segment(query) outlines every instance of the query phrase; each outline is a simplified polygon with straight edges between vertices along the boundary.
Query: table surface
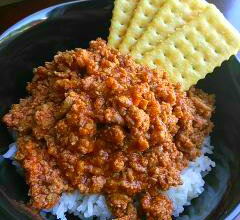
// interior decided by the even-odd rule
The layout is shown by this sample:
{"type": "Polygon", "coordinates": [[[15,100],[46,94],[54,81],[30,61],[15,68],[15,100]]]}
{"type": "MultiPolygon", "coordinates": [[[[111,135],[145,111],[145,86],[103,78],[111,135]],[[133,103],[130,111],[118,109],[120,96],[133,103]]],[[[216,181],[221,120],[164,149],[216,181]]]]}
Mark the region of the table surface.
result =
{"type": "MultiPolygon", "coordinates": [[[[35,1],[29,0],[24,0],[26,1],[21,1],[16,3],[10,4],[3,6],[0,7],[0,34],[3,32],[9,27],[21,19],[37,11],[55,4],[60,3],[67,2],[71,0],[33,0],[35,1]]],[[[220,10],[235,28],[240,31],[240,0],[208,0],[208,2],[214,3],[220,10]]],[[[234,220],[240,220],[240,216],[239,216],[234,220]]],[[[240,52],[238,55],[238,59],[240,60],[240,52]]],[[[7,2],[7,0],[4,1],[7,2]]]]}
{"type": "MultiPolygon", "coordinates": [[[[0,34],[6,30],[8,28],[23,18],[37,11],[42,9],[56,4],[71,1],[69,0],[21,0],[23,1],[18,0],[21,2],[18,2],[10,4],[10,3],[3,6],[0,5],[0,34]]],[[[7,1],[12,2],[12,0],[5,0],[7,3],[7,1]]],[[[1,3],[2,0],[0,0],[1,3]]]]}
{"type": "MultiPolygon", "coordinates": [[[[26,16],[35,12],[39,10],[58,3],[61,3],[71,1],[69,0],[33,0],[35,1],[29,0],[17,0],[21,2],[19,2],[7,5],[0,7],[0,33],[1,33],[9,27],[18,21],[26,16]]],[[[223,13],[228,20],[240,31],[240,0],[208,0],[208,2],[214,3],[223,13]]],[[[4,0],[4,1],[8,2],[7,1],[11,2],[13,0],[4,0]]]]}

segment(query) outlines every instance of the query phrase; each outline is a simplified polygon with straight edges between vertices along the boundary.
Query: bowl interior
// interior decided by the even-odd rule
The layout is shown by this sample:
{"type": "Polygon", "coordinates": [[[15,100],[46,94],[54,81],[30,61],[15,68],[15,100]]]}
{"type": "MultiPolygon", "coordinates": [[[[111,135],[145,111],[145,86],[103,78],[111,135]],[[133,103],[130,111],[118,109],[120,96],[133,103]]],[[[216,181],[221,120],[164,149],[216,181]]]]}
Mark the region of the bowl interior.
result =
{"type": "MultiPolygon", "coordinates": [[[[54,54],[58,51],[63,51],[67,49],[73,49],[77,47],[87,47],[90,40],[96,39],[98,37],[107,38],[110,21],[113,2],[109,0],[92,0],[90,1],[81,1],[59,5],[48,10],[40,12],[28,18],[23,22],[16,25],[14,30],[10,31],[6,37],[0,40],[0,111],[1,117],[10,108],[11,104],[18,102],[19,98],[23,97],[27,95],[25,89],[26,83],[31,80],[33,68],[44,64],[44,61],[51,61],[54,54]]],[[[197,86],[208,92],[216,94],[216,111],[213,118],[215,125],[214,131],[211,136],[212,143],[215,147],[213,158],[217,165],[205,179],[206,183],[204,193],[192,202],[192,206],[187,207],[182,216],[177,219],[182,220],[225,219],[234,210],[238,212],[236,208],[240,201],[240,149],[239,145],[240,141],[240,113],[240,63],[232,56],[229,61],[225,62],[222,66],[216,69],[213,74],[209,74],[204,80],[200,80],[197,86]]],[[[19,176],[9,160],[0,160],[0,219],[39,219],[37,215],[30,212],[25,206],[14,201],[28,201],[27,188],[23,177],[19,176]]],[[[1,123],[0,126],[0,154],[6,151],[7,147],[13,140],[11,132],[1,123]]],[[[227,219],[234,219],[231,216],[227,219]]]]}

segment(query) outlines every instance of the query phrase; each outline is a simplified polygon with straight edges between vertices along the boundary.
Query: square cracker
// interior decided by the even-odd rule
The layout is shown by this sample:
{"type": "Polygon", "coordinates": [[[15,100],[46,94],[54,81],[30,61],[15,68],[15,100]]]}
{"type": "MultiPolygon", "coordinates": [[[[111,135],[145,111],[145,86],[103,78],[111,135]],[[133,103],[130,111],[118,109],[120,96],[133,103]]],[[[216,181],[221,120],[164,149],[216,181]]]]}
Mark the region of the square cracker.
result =
{"type": "Polygon", "coordinates": [[[158,11],[151,23],[147,26],[146,30],[143,34],[138,40],[136,44],[131,48],[130,54],[137,60],[141,59],[144,53],[153,49],[157,45],[165,40],[165,39],[176,31],[176,29],[180,28],[192,20],[198,18],[196,17],[201,16],[201,14],[208,5],[207,1],[201,0],[168,0],[158,11]]]}
{"type": "Polygon", "coordinates": [[[140,0],[130,0],[132,1],[126,0],[115,0],[114,5],[113,15],[112,17],[111,24],[109,32],[108,43],[109,45],[115,48],[118,48],[119,45],[122,39],[122,38],[126,32],[127,28],[128,28],[129,22],[131,19],[135,9],[136,8],[139,1],[140,0]]]}
{"type": "Polygon", "coordinates": [[[120,52],[124,53],[128,53],[130,52],[130,48],[136,43],[138,38],[142,35],[146,27],[153,18],[156,13],[158,10],[167,0],[140,0],[135,11],[128,28],[126,33],[119,47],[120,52]]]}
{"type": "Polygon", "coordinates": [[[168,72],[170,80],[174,83],[181,83],[184,90],[188,90],[192,85],[196,84],[198,80],[204,78],[209,73],[213,71],[215,67],[220,66],[222,62],[228,59],[232,55],[236,54],[240,48],[240,35],[224,17],[220,11],[213,5],[209,4],[208,8],[204,12],[197,20],[194,20],[182,28],[178,30],[165,41],[146,54],[144,56],[139,62],[148,65],[153,68],[160,68],[164,69],[168,72]]]}

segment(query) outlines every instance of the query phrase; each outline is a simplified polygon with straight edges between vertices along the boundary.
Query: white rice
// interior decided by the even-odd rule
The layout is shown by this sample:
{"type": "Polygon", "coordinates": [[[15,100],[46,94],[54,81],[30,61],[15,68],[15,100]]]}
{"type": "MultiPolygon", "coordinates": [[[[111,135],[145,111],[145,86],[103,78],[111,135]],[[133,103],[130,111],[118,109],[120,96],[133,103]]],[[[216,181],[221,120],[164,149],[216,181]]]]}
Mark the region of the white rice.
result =
{"type": "Polygon", "coordinates": [[[88,195],[84,195],[80,194],[77,190],[72,193],[63,193],[60,200],[58,204],[50,210],[43,210],[43,214],[47,212],[49,212],[56,216],[59,219],[63,220],[67,220],[65,213],[71,213],[77,216],[81,219],[91,219],[95,216],[99,218],[101,220],[109,219],[111,216],[111,214],[107,207],[105,199],[103,195],[96,194],[88,195]]]}
{"type": "MultiPolygon", "coordinates": [[[[213,154],[213,146],[210,145],[210,137],[207,137],[204,142],[201,151],[202,155],[198,157],[195,161],[189,163],[189,167],[185,168],[181,173],[181,177],[183,184],[179,186],[171,188],[167,191],[165,193],[173,203],[174,211],[173,216],[178,217],[184,210],[184,206],[187,206],[191,204],[191,200],[199,196],[204,190],[204,182],[203,178],[207,173],[211,171],[212,167],[215,167],[215,163],[205,154],[213,154]]],[[[61,220],[67,220],[66,213],[70,213],[73,214],[81,219],[87,220],[93,219],[93,217],[98,217],[98,219],[103,220],[111,218],[111,214],[107,206],[105,199],[103,195],[96,194],[90,195],[82,195],[77,190],[71,193],[63,193],[58,204],[49,210],[42,210],[41,214],[46,217],[46,213],[50,213],[54,215],[61,220]]],[[[9,150],[2,156],[5,158],[13,159],[17,151],[17,147],[15,143],[9,145],[9,150]]],[[[14,165],[19,166],[19,165],[16,161],[12,161],[14,165]]]]}
{"type": "Polygon", "coordinates": [[[5,158],[14,159],[12,158],[16,155],[17,149],[16,143],[15,142],[9,145],[9,149],[5,154],[1,155],[5,158]]]}
{"type": "Polygon", "coordinates": [[[203,154],[211,154],[213,153],[213,146],[210,145],[210,137],[207,137],[204,142],[201,151],[202,151],[202,155],[198,157],[195,161],[191,162],[190,161],[189,167],[185,168],[181,173],[181,177],[183,184],[179,186],[170,188],[166,193],[169,198],[172,202],[173,203],[174,211],[173,216],[178,217],[180,213],[184,212],[184,206],[187,206],[191,204],[191,200],[199,196],[204,190],[204,186],[205,182],[204,182],[203,178],[207,173],[211,171],[212,167],[215,167],[215,162],[214,162],[207,156],[203,154]]]}

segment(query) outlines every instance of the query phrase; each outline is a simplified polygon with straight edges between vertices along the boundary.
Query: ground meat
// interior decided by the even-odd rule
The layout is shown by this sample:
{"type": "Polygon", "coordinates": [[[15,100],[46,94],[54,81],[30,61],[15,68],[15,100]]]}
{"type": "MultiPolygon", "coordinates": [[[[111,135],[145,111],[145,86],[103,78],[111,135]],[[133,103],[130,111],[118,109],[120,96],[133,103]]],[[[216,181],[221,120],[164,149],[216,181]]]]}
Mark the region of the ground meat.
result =
{"type": "Polygon", "coordinates": [[[161,194],[152,196],[148,193],[141,198],[141,205],[144,212],[146,213],[147,219],[152,220],[152,219],[165,220],[170,220],[173,209],[171,202],[170,202],[166,196],[162,195],[161,194]]]}
{"type": "Polygon", "coordinates": [[[64,182],[64,180],[59,170],[55,168],[56,164],[55,158],[50,158],[48,154],[45,149],[43,149],[40,143],[36,142],[29,136],[26,135],[22,137],[18,137],[17,143],[18,149],[16,157],[17,160],[23,164],[23,168],[27,170],[26,176],[28,184],[30,185],[30,192],[29,192],[31,196],[32,204],[35,208],[39,209],[43,208],[48,209],[55,205],[58,201],[60,197],[60,193],[67,190],[67,186],[64,182]]]}
{"type": "Polygon", "coordinates": [[[19,136],[18,141],[19,151],[16,158],[23,166],[26,172],[33,206],[38,209],[49,208],[56,204],[62,192],[77,189],[82,193],[102,193],[106,195],[109,206],[115,216],[122,220],[133,220],[142,215],[146,215],[148,219],[171,219],[172,211],[172,203],[164,196],[160,192],[174,186],[181,184],[180,172],[188,163],[199,155],[199,148],[205,136],[211,132],[213,125],[210,120],[214,107],[214,97],[192,87],[188,92],[182,92],[180,85],[173,85],[168,79],[166,73],[160,70],[152,70],[145,66],[136,64],[131,57],[122,55],[118,51],[107,46],[103,40],[91,41],[89,49],[77,49],[70,51],[60,52],[55,56],[53,61],[35,69],[32,82],[27,85],[29,96],[13,106],[9,113],[5,115],[3,119],[7,126],[16,130],[19,136]],[[133,201],[136,196],[141,196],[140,211],[135,208],[133,201]]]}
{"type": "Polygon", "coordinates": [[[137,214],[136,209],[133,205],[132,202],[132,198],[124,194],[117,193],[113,193],[108,196],[108,202],[110,209],[111,207],[116,216],[118,216],[118,219],[125,220],[135,219],[137,218],[137,214]]]}

